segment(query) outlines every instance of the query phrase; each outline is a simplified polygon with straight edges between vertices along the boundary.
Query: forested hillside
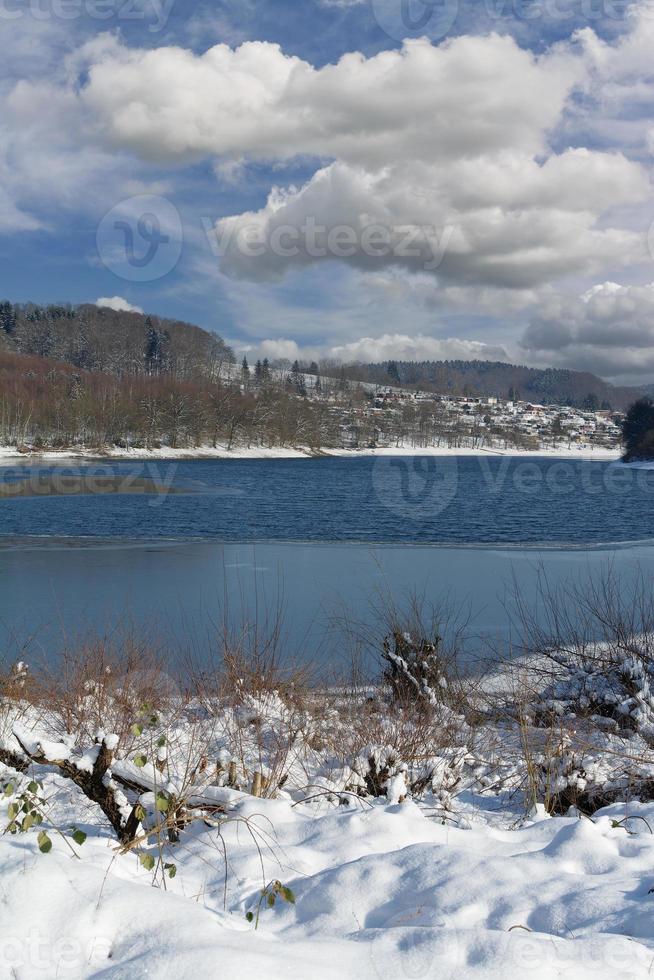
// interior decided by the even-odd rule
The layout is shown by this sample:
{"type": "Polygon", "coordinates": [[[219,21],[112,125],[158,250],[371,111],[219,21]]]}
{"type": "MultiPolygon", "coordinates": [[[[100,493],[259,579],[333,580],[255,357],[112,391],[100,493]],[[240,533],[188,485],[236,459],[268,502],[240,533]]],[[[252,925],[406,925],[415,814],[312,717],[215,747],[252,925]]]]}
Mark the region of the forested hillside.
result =
{"type": "MultiPolygon", "coordinates": [[[[33,448],[157,448],[306,446],[314,450],[333,447],[419,446],[476,447],[487,445],[528,448],[570,437],[549,418],[523,419],[487,408],[473,413],[429,399],[415,399],[407,391],[383,398],[358,380],[441,392],[579,405],[590,410],[635,400],[635,391],[613,388],[594,376],[565,371],[539,371],[492,362],[388,362],[379,365],[301,364],[235,363],[234,354],[220,337],[193,325],[132,312],[119,312],[94,306],[18,306],[0,302],[0,445],[33,448]]],[[[567,428],[583,428],[576,437],[605,439],[607,420],[573,419],[567,428]]]]}
{"type": "Polygon", "coordinates": [[[538,369],[498,362],[473,360],[469,361],[426,361],[420,362],[390,361],[374,364],[350,365],[345,370],[349,378],[377,383],[419,387],[423,389],[456,395],[481,395],[551,404],[569,405],[590,410],[601,408],[624,409],[630,405],[638,394],[635,389],[614,386],[590,373],[551,368],[538,369]]]}
{"type": "Polygon", "coordinates": [[[130,312],[117,312],[108,308],[91,305],[14,305],[4,301],[0,306],[0,350],[65,362],[81,370],[105,372],[119,377],[165,375],[181,380],[218,376],[222,364],[235,360],[233,353],[220,337],[191,324],[130,312]]]}

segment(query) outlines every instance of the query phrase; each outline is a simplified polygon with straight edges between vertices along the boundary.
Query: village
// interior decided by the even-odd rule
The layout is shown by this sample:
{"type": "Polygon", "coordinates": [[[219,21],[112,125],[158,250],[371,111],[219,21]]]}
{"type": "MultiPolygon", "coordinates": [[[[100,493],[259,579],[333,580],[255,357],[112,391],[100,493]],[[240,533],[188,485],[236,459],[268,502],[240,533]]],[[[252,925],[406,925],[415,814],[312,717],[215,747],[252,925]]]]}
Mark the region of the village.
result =
{"type": "MultiPolygon", "coordinates": [[[[343,448],[373,448],[394,447],[419,448],[436,447],[481,449],[487,448],[532,450],[583,449],[619,450],[621,445],[621,425],[623,413],[609,409],[582,410],[571,406],[538,404],[521,400],[507,400],[492,396],[460,396],[361,383],[350,394],[350,406],[337,408],[343,448]]],[[[307,391],[309,398],[317,396],[309,381],[307,391]]]]}

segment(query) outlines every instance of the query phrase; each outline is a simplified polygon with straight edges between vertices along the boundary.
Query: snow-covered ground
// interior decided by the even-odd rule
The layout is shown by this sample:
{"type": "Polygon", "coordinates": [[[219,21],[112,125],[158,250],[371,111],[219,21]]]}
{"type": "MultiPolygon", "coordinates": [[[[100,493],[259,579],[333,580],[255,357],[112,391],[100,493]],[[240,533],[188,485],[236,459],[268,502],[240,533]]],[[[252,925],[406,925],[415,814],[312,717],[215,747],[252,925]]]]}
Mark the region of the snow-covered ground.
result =
{"type": "MultiPolygon", "coordinates": [[[[80,773],[92,770],[98,747],[80,753],[99,712],[120,728],[121,737],[104,737],[108,746],[121,745],[103,784],[134,778],[151,787],[139,797],[151,835],[121,849],[99,809],[55,765],[35,764],[23,775],[0,763],[0,788],[5,788],[6,825],[32,809],[19,810],[30,780],[40,779],[44,822],[21,833],[0,835],[0,978],[47,980],[56,977],[185,980],[197,977],[394,980],[409,978],[481,980],[647,978],[654,966],[654,802],[636,803],[632,794],[585,817],[573,810],[557,817],[529,802],[521,733],[507,720],[473,726],[444,706],[421,735],[431,757],[418,748],[419,716],[405,724],[379,706],[363,719],[369,697],[295,703],[296,694],[241,695],[214,715],[192,703],[152,719],[151,731],[125,721],[124,690],[114,703],[103,685],[86,683],[83,693],[65,702],[76,718],[76,737],[65,734],[72,721],[49,708],[14,700],[0,703],[0,749],[18,751],[15,731],[26,750],[50,760],[68,760],[80,773]],[[156,786],[178,796],[186,779],[188,807],[202,803],[176,844],[152,834],[156,786]],[[369,745],[357,753],[352,725],[359,721],[359,738],[374,739],[381,731],[414,746],[415,758],[408,768],[387,748],[369,745]],[[257,767],[275,788],[263,799],[245,791],[257,767]],[[364,789],[373,763],[393,771],[376,793],[364,789]],[[38,834],[45,828],[53,848],[41,854],[38,834]],[[429,770],[418,791],[415,776],[429,770]],[[166,747],[155,749],[164,730],[166,747]],[[154,869],[142,858],[154,854],[154,869]]],[[[635,742],[640,760],[654,772],[654,753],[635,742]]],[[[605,742],[609,769],[610,746],[624,745],[621,736],[605,742]]],[[[557,766],[563,757],[557,749],[549,757],[557,766]]],[[[23,665],[12,675],[24,684],[23,665]]]]}
{"type": "MultiPolygon", "coordinates": [[[[617,450],[581,445],[570,447],[544,448],[534,451],[512,449],[460,448],[436,447],[418,448],[407,445],[402,447],[384,447],[373,449],[322,449],[320,455],[350,458],[369,456],[433,456],[437,457],[456,456],[542,456],[567,459],[588,459],[616,461],[621,457],[617,450]]],[[[159,449],[112,449],[102,453],[101,458],[108,459],[303,459],[315,456],[308,448],[266,447],[240,447],[229,450],[225,447],[199,447],[191,449],[174,449],[163,447],[159,449]]],[[[0,447],[0,460],[33,459],[48,461],[76,459],[97,459],[100,455],[96,449],[53,450],[29,453],[20,452],[14,447],[0,447]]]]}
{"type": "MultiPolygon", "coordinates": [[[[292,807],[289,801],[242,799],[231,813],[250,822],[254,839],[243,822],[224,826],[220,845],[215,830],[198,829],[184,842],[177,875],[163,892],[133,854],[120,855],[104,833],[92,832],[76,858],[56,836],[50,854],[39,854],[35,835],[1,838],[0,873],[3,912],[0,939],[0,976],[19,980],[66,977],[178,980],[202,977],[338,980],[398,980],[402,978],[531,978],[535,980],[647,978],[654,961],[653,897],[654,839],[643,821],[615,825],[628,811],[621,805],[609,808],[594,819],[531,817],[512,827],[503,814],[461,804],[457,827],[412,802],[335,809],[321,814],[310,806],[292,807]],[[246,921],[245,910],[256,903],[263,876],[258,845],[263,847],[264,877],[279,878],[294,890],[295,905],[284,902],[262,911],[258,928],[246,921]],[[224,868],[222,842],[228,855],[227,902],[223,901],[224,868]]],[[[654,804],[629,808],[654,824],[654,804]]]]}

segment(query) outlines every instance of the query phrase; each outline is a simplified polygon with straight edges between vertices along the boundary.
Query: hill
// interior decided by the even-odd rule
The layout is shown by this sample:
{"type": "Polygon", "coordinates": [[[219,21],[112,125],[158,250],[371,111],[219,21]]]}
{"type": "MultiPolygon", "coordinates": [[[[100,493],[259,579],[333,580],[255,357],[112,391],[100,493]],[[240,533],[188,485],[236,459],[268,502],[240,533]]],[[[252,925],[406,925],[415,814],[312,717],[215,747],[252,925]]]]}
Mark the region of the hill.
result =
{"type": "Polygon", "coordinates": [[[625,409],[642,393],[641,389],[614,386],[591,373],[552,368],[536,369],[502,362],[453,360],[415,362],[395,361],[347,366],[345,372],[348,378],[382,384],[392,384],[455,395],[491,396],[549,404],[559,404],[594,410],[600,408],[625,409]]]}
{"type": "Polygon", "coordinates": [[[33,304],[18,305],[2,302],[0,306],[0,351],[32,357],[46,358],[69,364],[81,371],[103,372],[117,377],[167,375],[178,380],[188,380],[216,376],[222,363],[234,361],[233,353],[220,337],[188,323],[132,312],[119,312],[89,304],[40,306],[33,304]]]}

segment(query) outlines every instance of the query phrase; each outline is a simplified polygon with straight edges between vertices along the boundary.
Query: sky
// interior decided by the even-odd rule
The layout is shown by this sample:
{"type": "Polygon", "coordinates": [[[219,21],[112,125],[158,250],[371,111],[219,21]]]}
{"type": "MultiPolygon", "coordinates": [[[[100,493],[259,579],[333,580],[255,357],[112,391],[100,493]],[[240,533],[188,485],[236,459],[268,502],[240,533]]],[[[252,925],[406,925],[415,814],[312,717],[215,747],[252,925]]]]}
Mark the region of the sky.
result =
{"type": "Polygon", "coordinates": [[[651,184],[654,144],[654,4],[651,0],[243,0],[0,0],[0,297],[16,302],[94,302],[196,322],[252,356],[356,360],[478,358],[591,371],[615,382],[641,384],[654,382],[654,203],[651,184]]]}

